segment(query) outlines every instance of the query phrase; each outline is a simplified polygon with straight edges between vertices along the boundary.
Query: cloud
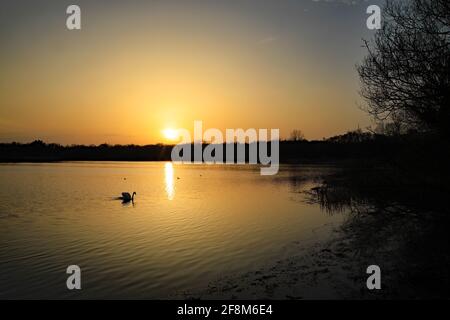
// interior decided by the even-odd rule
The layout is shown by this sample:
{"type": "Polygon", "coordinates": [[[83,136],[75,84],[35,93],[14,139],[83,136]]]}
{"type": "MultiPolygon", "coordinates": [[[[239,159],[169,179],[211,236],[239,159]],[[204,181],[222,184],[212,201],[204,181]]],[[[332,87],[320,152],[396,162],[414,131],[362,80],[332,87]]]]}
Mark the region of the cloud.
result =
{"type": "Polygon", "coordinates": [[[273,43],[275,40],[276,42],[276,37],[272,36],[268,36],[264,38],[263,38],[258,41],[259,44],[262,45],[273,43]]]}

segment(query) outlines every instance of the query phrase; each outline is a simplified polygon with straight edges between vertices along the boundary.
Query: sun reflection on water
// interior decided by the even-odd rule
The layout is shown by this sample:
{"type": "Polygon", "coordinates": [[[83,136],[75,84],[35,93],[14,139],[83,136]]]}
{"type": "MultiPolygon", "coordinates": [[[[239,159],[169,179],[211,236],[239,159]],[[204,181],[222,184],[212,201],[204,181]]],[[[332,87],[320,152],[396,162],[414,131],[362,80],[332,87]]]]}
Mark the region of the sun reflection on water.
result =
{"type": "Polygon", "coordinates": [[[169,200],[173,200],[174,198],[175,193],[174,180],[174,173],[173,164],[169,162],[165,164],[165,170],[164,168],[165,174],[165,189],[169,200]]]}

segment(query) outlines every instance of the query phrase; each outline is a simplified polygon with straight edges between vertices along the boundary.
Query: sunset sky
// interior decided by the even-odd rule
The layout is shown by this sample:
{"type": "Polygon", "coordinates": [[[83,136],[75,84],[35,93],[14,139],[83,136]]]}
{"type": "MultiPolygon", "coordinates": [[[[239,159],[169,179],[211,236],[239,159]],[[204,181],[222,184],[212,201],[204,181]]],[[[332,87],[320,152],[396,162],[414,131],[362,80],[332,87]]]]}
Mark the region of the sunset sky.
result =
{"type": "Polygon", "coordinates": [[[192,128],[194,120],[202,120],[205,128],[279,128],[282,137],[287,137],[292,129],[302,129],[307,139],[319,139],[371,124],[370,118],[357,107],[363,102],[358,95],[359,83],[355,67],[365,54],[361,38],[369,39],[374,33],[366,28],[366,7],[382,1],[308,0],[261,0],[99,1],[2,1],[0,16],[0,142],[18,141],[25,142],[37,139],[65,144],[133,143],[140,144],[167,142],[162,132],[168,128],[192,128]],[[82,29],[77,31],[66,30],[66,9],[69,4],[78,4],[82,11],[82,29]]]}

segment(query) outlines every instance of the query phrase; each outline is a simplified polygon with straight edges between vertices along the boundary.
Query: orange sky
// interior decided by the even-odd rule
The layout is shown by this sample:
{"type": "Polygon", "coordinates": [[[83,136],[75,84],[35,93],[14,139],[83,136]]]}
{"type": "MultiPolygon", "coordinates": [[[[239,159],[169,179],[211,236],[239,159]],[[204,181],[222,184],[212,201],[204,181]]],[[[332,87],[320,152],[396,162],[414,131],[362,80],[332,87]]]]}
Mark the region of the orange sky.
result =
{"type": "Polygon", "coordinates": [[[64,6],[49,5],[47,15],[32,15],[33,8],[27,13],[19,13],[30,19],[7,20],[0,36],[5,49],[0,54],[0,98],[0,141],[28,141],[36,139],[67,144],[131,143],[140,144],[167,142],[162,134],[163,128],[193,128],[193,120],[202,120],[205,128],[279,128],[282,137],[287,137],[292,129],[300,128],[308,139],[317,139],[371,124],[368,117],[358,109],[358,80],[354,66],[363,55],[359,43],[365,28],[355,29],[364,18],[360,7],[344,5],[338,9],[342,16],[332,20],[326,28],[313,22],[330,14],[326,5],[307,1],[283,25],[283,18],[277,15],[270,19],[266,16],[291,8],[239,8],[201,4],[193,5],[159,4],[156,8],[144,3],[127,7],[117,4],[111,7],[104,2],[82,6],[82,31],[66,31],[64,6]],[[348,14],[355,20],[344,22],[348,14]],[[17,23],[26,20],[26,26],[17,23]]]}

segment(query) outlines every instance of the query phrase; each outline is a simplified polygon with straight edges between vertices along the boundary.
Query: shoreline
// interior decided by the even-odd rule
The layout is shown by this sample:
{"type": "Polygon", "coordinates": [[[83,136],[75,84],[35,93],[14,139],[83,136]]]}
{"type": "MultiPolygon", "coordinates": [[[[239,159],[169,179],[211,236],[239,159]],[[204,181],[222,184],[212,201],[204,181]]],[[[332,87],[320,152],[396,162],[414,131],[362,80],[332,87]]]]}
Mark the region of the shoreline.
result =
{"type": "MultiPolygon", "coordinates": [[[[316,242],[306,248],[299,244],[292,244],[298,247],[298,254],[281,260],[269,262],[266,266],[237,275],[225,276],[211,282],[205,287],[183,292],[178,292],[170,297],[175,299],[218,300],[226,299],[237,300],[329,300],[354,299],[358,300],[389,299],[420,299],[428,297],[449,299],[446,283],[449,283],[448,272],[445,273],[446,264],[438,265],[433,261],[423,261],[417,262],[416,258],[429,248],[425,247],[411,249],[409,233],[417,228],[421,221],[400,214],[394,218],[393,225],[387,225],[377,231],[380,211],[375,214],[357,214],[349,213],[341,225],[333,227],[329,237],[325,240],[316,242]],[[381,290],[369,290],[365,284],[370,275],[366,272],[369,265],[379,265],[381,269],[381,290]],[[426,284],[420,281],[422,275],[432,277],[426,284]],[[398,232],[398,228],[403,228],[402,232],[398,232]]],[[[425,235],[418,235],[419,240],[425,235]]]]}
{"type": "MultiPolygon", "coordinates": [[[[241,274],[221,277],[211,282],[206,286],[183,292],[176,292],[173,297],[177,299],[212,300],[232,299],[247,300],[273,299],[278,300],[327,299],[338,299],[344,297],[337,288],[332,274],[344,274],[347,268],[347,264],[345,260],[351,249],[346,245],[332,245],[343,235],[339,226],[332,226],[329,235],[326,240],[318,240],[306,247],[302,244],[297,242],[290,245],[295,246],[298,254],[280,260],[269,262],[264,266],[241,274]]],[[[346,285],[352,286],[347,279],[342,279],[346,285]]]]}

